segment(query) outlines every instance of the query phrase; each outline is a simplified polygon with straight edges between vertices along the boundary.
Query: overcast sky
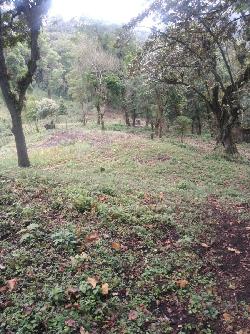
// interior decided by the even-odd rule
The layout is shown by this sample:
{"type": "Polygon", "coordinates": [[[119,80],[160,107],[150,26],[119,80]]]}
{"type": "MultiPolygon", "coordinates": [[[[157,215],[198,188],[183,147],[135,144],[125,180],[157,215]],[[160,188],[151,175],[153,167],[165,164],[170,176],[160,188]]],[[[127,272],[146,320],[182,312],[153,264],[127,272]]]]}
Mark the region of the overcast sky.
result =
{"type": "Polygon", "coordinates": [[[52,0],[52,7],[49,13],[54,16],[59,15],[65,19],[69,19],[76,16],[86,16],[95,19],[105,21],[109,23],[126,23],[132,18],[138,15],[141,11],[147,7],[148,0],[52,0]]]}

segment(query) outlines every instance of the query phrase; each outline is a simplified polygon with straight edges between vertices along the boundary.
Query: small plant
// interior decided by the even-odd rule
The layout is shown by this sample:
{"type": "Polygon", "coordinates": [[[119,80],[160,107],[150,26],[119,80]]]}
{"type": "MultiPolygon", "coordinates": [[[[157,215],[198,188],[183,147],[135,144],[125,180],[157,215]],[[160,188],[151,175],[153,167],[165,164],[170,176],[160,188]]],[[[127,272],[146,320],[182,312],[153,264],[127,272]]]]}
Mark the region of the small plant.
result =
{"type": "Polygon", "coordinates": [[[63,289],[57,285],[55,287],[50,290],[49,295],[50,298],[53,303],[58,304],[63,302],[65,298],[63,289]]]}
{"type": "Polygon", "coordinates": [[[181,142],[183,143],[183,138],[185,134],[186,134],[189,129],[191,125],[192,121],[191,119],[185,116],[178,116],[176,119],[176,127],[177,131],[181,138],[181,142]]]}
{"type": "Polygon", "coordinates": [[[77,196],[73,199],[73,204],[75,208],[76,208],[78,212],[83,213],[87,211],[87,212],[92,210],[91,209],[94,203],[93,198],[90,197],[86,195],[82,194],[77,196]]]}
{"type": "Polygon", "coordinates": [[[74,232],[69,230],[70,229],[62,229],[52,234],[51,237],[52,240],[54,245],[59,248],[67,250],[70,250],[75,249],[77,242],[76,236],[74,232]]]}

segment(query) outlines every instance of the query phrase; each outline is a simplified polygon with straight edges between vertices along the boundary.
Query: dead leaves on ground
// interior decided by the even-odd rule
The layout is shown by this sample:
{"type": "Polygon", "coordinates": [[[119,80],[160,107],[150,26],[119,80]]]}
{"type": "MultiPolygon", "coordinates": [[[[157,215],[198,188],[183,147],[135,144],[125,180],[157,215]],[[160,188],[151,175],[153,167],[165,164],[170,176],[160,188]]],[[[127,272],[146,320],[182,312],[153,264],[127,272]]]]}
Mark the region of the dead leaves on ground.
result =
{"type": "Polygon", "coordinates": [[[180,288],[186,288],[187,287],[189,283],[188,280],[184,279],[179,279],[176,281],[176,285],[180,288]]]}
{"type": "Polygon", "coordinates": [[[232,316],[228,313],[224,312],[226,313],[222,313],[224,314],[222,315],[225,322],[231,322],[232,320],[232,316]]]}
{"type": "Polygon", "coordinates": [[[112,248],[113,249],[117,251],[119,251],[121,248],[121,244],[118,242],[113,242],[111,246],[112,248]]]}
{"type": "Polygon", "coordinates": [[[138,312],[135,310],[131,310],[128,315],[128,319],[134,321],[132,320],[136,320],[138,317],[138,312]]]}
{"type": "Polygon", "coordinates": [[[92,233],[85,238],[86,241],[89,242],[94,242],[99,240],[100,238],[97,232],[94,232],[92,233]]]}
{"type": "Polygon", "coordinates": [[[96,279],[97,278],[90,277],[88,279],[87,277],[87,282],[91,285],[93,289],[97,287],[96,286],[98,282],[96,279]]]}
{"type": "Polygon", "coordinates": [[[241,251],[238,250],[234,248],[228,247],[227,250],[231,252],[233,252],[238,255],[241,254],[241,251]]]}
{"type": "Polygon", "coordinates": [[[8,289],[10,293],[11,292],[12,292],[15,288],[17,284],[18,280],[15,278],[13,279],[11,279],[6,282],[7,284],[1,287],[0,288],[0,293],[6,292],[8,289]]]}
{"type": "Polygon", "coordinates": [[[107,283],[103,283],[105,284],[102,284],[101,291],[103,295],[108,295],[109,291],[109,285],[107,283]]]}
{"type": "MultiPolygon", "coordinates": [[[[97,279],[94,277],[89,277],[88,276],[87,281],[92,287],[94,289],[96,288],[98,283],[98,279],[97,279]]],[[[108,283],[103,283],[101,286],[101,292],[103,296],[108,295],[109,291],[109,287],[108,283]]]]}

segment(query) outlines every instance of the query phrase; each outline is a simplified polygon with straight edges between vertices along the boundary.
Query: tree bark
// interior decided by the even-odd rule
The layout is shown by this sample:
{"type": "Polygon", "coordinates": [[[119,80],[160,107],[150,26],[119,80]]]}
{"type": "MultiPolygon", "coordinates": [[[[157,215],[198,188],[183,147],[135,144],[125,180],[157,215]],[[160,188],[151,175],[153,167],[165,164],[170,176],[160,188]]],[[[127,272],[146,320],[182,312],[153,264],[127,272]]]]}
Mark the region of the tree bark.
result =
{"type": "Polygon", "coordinates": [[[84,103],[81,103],[83,116],[83,125],[85,126],[87,122],[86,115],[86,111],[84,107],[84,103]]]}
{"type": "Polygon", "coordinates": [[[131,125],[128,112],[127,109],[124,109],[125,122],[127,126],[131,126],[131,125]]]}
{"type": "Polygon", "coordinates": [[[100,114],[100,118],[101,128],[103,130],[105,130],[104,116],[104,112],[103,110],[100,114]]]}
{"type": "Polygon", "coordinates": [[[200,136],[201,135],[202,127],[200,116],[198,116],[197,119],[197,134],[200,136]]]}
{"type": "Polygon", "coordinates": [[[21,112],[16,111],[11,113],[12,123],[13,127],[12,128],[12,132],[14,136],[15,140],[17,154],[18,160],[18,166],[21,167],[29,167],[30,163],[27,150],[26,142],[24,134],[21,116],[21,112]]]}
{"type": "Polygon", "coordinates": [[[96,106],[97,112],[97,125],[100,125],[101,123],[101,114],[100,105],[98,102],[96,106]]]}
{"type": "Polygon", "coordinates": [[[226,154],[231,155],[238,155],[239,153],[236,145],[233,139],[232,131],[232,127],[231,126],[223,125],[225,126],[220,128],[220,132],[217,138],[217,146],[222,145],[224,149],[226,154]]]}
{"type": "Polygon", "coordinates": [[[137,116],[135,108],[132,113],[132,126],[135,127],[136,123],[136,118],[137,116]]]}

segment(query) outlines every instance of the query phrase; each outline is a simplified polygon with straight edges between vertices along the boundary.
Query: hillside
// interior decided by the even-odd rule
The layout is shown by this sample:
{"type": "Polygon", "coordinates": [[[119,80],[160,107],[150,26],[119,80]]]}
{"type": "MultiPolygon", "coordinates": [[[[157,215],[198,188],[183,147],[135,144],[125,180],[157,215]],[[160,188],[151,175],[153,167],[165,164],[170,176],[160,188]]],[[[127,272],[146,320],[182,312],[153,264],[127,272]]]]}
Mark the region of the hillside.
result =
{"type": "Polygon", "coordinates": [[[215,333],[248,333],[249,324],[249,255],[249,227],[246,222],[249,217],[249,148],[241,146],[242,160],[229,161],[210,152],[213,144],[207,139],[187,138],[183,145],[175,137],[152,141],[147,133],[88,130],[80,128],[64,130],[44,131],[27,135],[30,156],[33,163],[30,169],[16,169],[14,145],[12,141],[0,149],[0,229],[1,247],[0,258],[1,278],[0,333],[215,333]]]}

